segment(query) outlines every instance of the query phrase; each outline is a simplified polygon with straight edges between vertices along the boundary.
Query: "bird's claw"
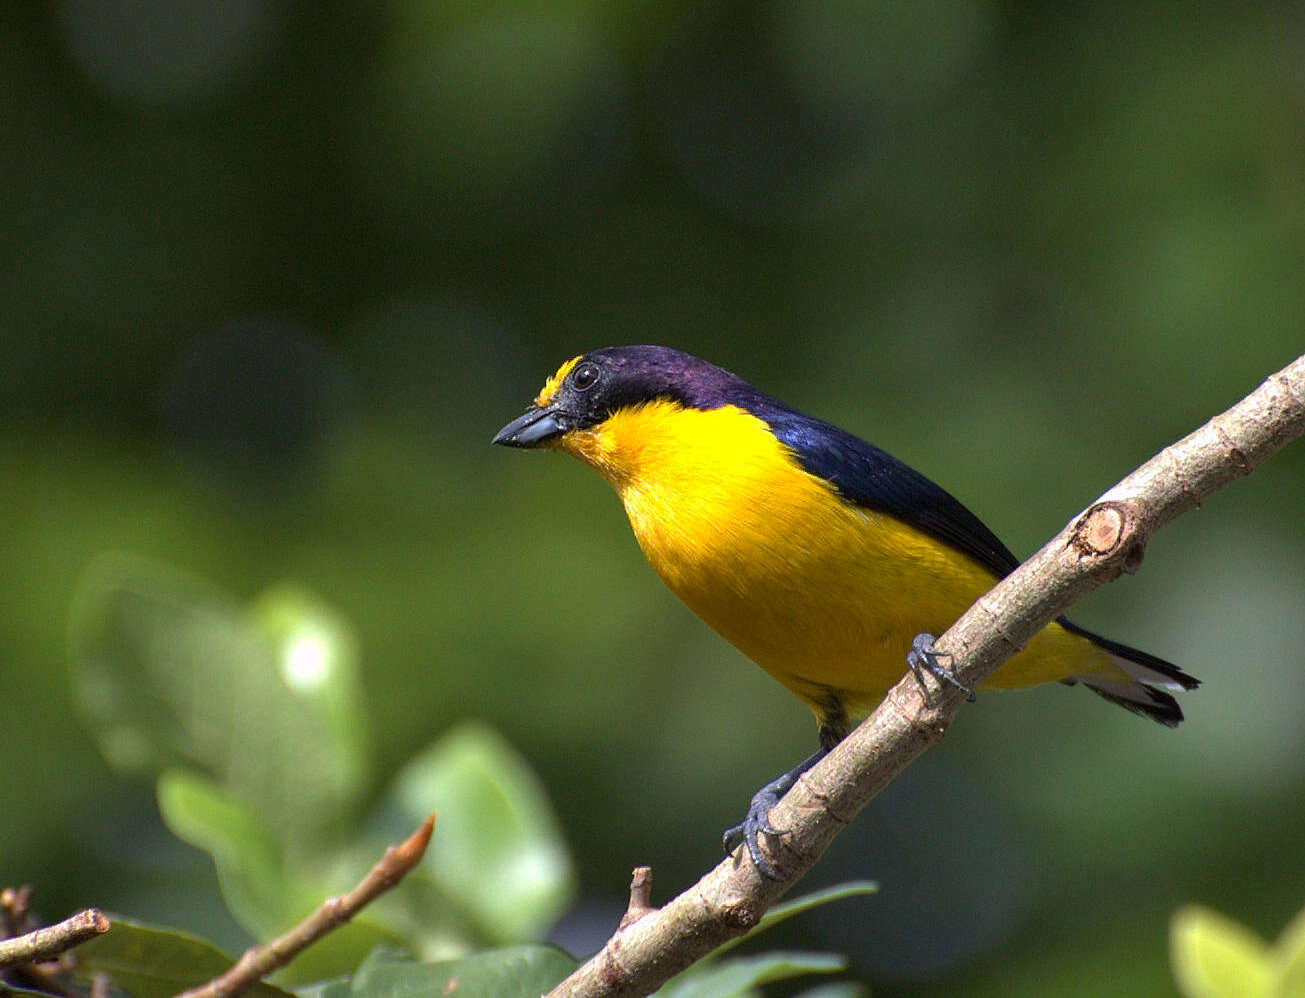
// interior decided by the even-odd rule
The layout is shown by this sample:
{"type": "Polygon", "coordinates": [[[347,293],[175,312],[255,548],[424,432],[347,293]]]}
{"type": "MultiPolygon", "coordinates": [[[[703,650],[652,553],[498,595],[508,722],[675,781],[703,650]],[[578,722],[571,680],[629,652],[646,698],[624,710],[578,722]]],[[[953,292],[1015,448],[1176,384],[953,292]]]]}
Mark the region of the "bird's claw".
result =
{"type": "Polygon", "coordinates": [[[743,822],[726,830],[722,836],[722,843],[726,854],[730,854],[741,845],[745,845],[755,867],[766,878],[776,881],[780,878],[772,863],[768,860],[760,848],[759,835],[777,836],[781,833],[769,822],[769,812],[779,801],[783,794],[773,782],[764,786],[753,796],[743,822]]]}
{"type": "Polygon", "coordinates": [[[928,633],[920,633],[913,638],[912,646],[906,657],[906,662],[920,687],[926,699],[930,699],[930,691],[924,679],[924,672],[928,673],[941,683],[945,683],[965,693],[968,701],[972,702],[976,700],[976,694],[974,690],[961,682],[953,672],[942,664],[942,659],[952,657],[947,653],[941,652],[935,646],[935,636],[928,633]]]}
{"type": "Polygon", "coordinates": [[[743,823],[726,830],[721,837],[726,854],[732,854],[741,844],[746,846],[754,865],[763,876],[771,880],[781,880],[782,876],[762,852],[759,842],[761,834],[776,838],[783,833],[769,822],[769,813],[795,784],[801,776],[818,763],[830,750],[823,745],[818,751],[789,770],[763,786],[753,796],[743,823]]]}

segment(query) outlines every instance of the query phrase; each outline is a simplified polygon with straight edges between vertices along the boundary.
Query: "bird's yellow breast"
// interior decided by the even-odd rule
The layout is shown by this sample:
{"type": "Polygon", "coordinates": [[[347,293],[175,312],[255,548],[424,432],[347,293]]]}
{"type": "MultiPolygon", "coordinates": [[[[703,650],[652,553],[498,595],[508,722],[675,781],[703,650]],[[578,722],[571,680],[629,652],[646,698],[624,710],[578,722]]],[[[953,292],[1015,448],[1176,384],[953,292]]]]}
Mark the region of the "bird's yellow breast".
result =
{"type": "MultiPolygon", "coordinates": [[[[566,433],[556,445],[594,466],[618,491],[643,553],[671,590],[702,619],[820,713],[834,696],[854,718],[870,711],[905,670],[905,655],[917,632],[941,633],[997,580],[976,561],[891,516],[850,504],[822,479],[807,473],[761,420],[734,405],[703,412],[663,401],[618,411],[594,428],[566,433]]],[[[988,680],[987,686],[1023,687],[1096,670],[1108,661],[1086,641],[1053,625],[988,680]]]]}

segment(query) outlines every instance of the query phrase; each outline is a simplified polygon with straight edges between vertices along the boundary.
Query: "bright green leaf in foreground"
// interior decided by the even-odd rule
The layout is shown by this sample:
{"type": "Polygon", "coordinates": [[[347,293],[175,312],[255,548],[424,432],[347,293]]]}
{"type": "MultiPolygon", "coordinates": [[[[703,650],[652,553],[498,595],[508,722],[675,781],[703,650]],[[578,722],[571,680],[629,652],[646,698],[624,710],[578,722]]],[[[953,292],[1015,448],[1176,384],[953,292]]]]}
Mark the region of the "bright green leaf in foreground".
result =
{"type": "MultiPolygon", "coordinates": [[[[324,878],[307,880],[298,872],[287,870],[276,844],[254,816],[205,778],[181,771],[169,771],[159,779],[159,808],[165,821],[176,836],[212,854],[224,897],[232,913],[243,926],[262,941],[281,934],[316,908],[328,895],[349,885],[328,883],[324,878]]],[[[347,973],[378,944],[398,944],[397,935],[375,923],[375,909],[369,908],[304,951],[293,961],[285,976],[298,982],[347,973]]]]}
{"type": "Polygon", "coordinates": [[[318,894],[299,891],[285,869],[282,849],[254,814],[209,779],[183,770],[168,770],[159,778],[157,790],[160,813],[168,827],[179,838],[212,854],[227,905],[237,920],[254,935],[263,939],[285,929],[315,905],[318,894]]]}
{"type": "Polygon", "coordinates": [[[412,825],[433,808],[440,818],[426,861],[413,876],[431,878],[441,893],[453,899],[458,908],[469,915],[486,938],[498,943],[533,938],[562,913],[573,891],[574,877],[571,861],[551,806],[529,765],[497,733],[480,724],[470,723],[457,727],[407,765],[396,780],[390,806],[412,825]]]}
{"type": "Polygon", "coordinates": [[[1271,958],[1271,963],[1277,983],[1277,994],[1286,998],[1305,995],[1305,909],[1301,910],[1288,925],[1275,944],[1271,958]]]}
{"type": "MultiPolygon", "coordinates": [[[[140,924],[114,916],[110,931],[77,947],[76,975],[88,983],[96,974],[106,974],[114,986],[136,998],[168,998],[180,991],[206,982],[231,967],[235,959],[206,942],[173,930],[140,924]]],[[[256,998],[289,998],[288,993],[267,984],[259,984],[245,993],[256,998]]]]}
{"type": "Polygon", "coordinates": [[[1269,946],[1248,928],[1212,910],[1193,905],[1176,912],[1171,927],[1171,953],[1175,977],[1185,998],[1298,998],[1305,995],[1305,909],[1297,914],[1273,945],[1269,946]]]}
{"type": "Polygon", "coordinates": [[[1171,928],[1171,951],[1175,976],[1181,991],[1188,998],[1270,998],[1272,994],[1267,945],[1247,928],[1210,909],[1193,905],[1180,910],[1174,917],[1171,928]]]}

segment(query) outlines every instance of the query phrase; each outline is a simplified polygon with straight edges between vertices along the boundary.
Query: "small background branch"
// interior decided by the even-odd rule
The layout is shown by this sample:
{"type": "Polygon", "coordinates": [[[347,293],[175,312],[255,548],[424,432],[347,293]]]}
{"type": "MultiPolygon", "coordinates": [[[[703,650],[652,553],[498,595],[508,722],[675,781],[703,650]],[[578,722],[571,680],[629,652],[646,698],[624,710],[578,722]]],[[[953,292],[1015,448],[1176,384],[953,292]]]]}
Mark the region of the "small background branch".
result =
{"type": "Polygon", "coordinates": [[[18,967],[52,960],[78,945],[109,930],[110,922],[98,909],[87,909],[51,926],[35,929],[17,937],[0,941],[0,969],[18,967]]]}
{"type": "MultiPolygon", "coordinates": [[[[1165,450],[1117,484],[962,616],[937,642],[965,683],[974,687],[1073,602],[1122,573],[1136,571],[1151,534],[1232,481],[1244,476],[1305,429],[1305,356],[1273,375],[1247,398],[1165,450]]],[[[624,923],[600,951],[551,993],[548,998],[635,998],[645,995],[729,939],[742,934],[813,865],[835,835],[909,763],[942,738],[964,695],[947,687],[926,700],[909,674],[893,688],[878,709],[817,766],[807,773],[771,813],[772,824],[785,831],[777,849],[767,850],[782,879],[773,881],[760,877],[744,852],[726,860],[665,907],[624,923]]]]}

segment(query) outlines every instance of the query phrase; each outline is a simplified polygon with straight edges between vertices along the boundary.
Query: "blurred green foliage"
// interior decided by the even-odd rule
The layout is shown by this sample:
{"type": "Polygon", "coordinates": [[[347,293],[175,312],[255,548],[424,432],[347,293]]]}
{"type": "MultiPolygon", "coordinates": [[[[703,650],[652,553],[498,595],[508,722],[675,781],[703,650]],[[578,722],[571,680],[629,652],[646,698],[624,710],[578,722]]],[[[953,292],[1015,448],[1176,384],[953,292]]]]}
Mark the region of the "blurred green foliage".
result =
{"type": "Polygon", "coordinates": [[[1171,928],[1171,948],[1175,974],[1184,998],[1291,998],[1305,993],[1305,911],[1299,912],[1272,947],[1243,926],[1207,908],[1193,905],[1180,910],[1174,917],[1171,928]]]}
{"type": "MultiPolygon", "coordinates": [[[[375,810],[405,763],[461,720],[488,721],[537,771],[577,857],[581,901],[553,935],[574,953],[596,944],[618,918],[630,867],[650,862],[667,893],[717,858],[718,829],[734,823],[755,786],[811,750],[812,730],[800,707],[679,607],[647,570],[605,485],[567,461],[491,452],[486,442],[561,360],[603,343],[666,342],[726,365],[772,393],[887,447],[959,495],[1019,553],[1029,552],[1123,472],[1238,397],[1301,350],[1305,297],[1305,22],[1298,4],[1131,4],[559,3],[465,5],[423,0],[305,6],[258,0],[211,6],[60,0],[0,9],[0,372],[0,883],[32,882],[47,916],[90,902],[243,946],[205,853],[179,845],[157,818],[155,798],[102,760],[138,758],[143,728],[174,769],[203,735],[141,703],[97,701],[97,721],[79,721],[88,688],[65,669],[79,583],[108,552],[155,560],[228,594],[194,623],[257,631],[256,593],[309,593],[349,622],[356,708],[318,701],[311,741],[346,764],[336,787],[305,759],[305,784],[253,816],[286,843],[335,836],[375,810]],[[321,814],[294,813],[299,792],[323,803],[321,814]]],[[[1199,900],[1268,937],[1299,908],[1305,861],[1297,844],[1305,787],[1305,534],[1299,526],[1305,455],[1298,445],[1157,537],[1142,575],[1105,589],[1075,613],[1085,624],[1171,659],[1204,680],[1179,731],[1161,731],[1068,689],[981,698],[943,744],[851,826],[811,882],[876,877],[882,894],[777,930],[778,945],[845,952],[879,994],[1118,994],[1173,994],[1164,928],[1173,909],[1199,900]],[[960,823],[982,830],[971,853],[953,846],[960,823]]],[[[239,657],[247,636],[191,646],[189,662],[239,657]]],[[[189,789],[227,787],[220,770],[189,789]]]]}
{"type": "Polygon", "coordinates": [[[370,725],[359,694],[355,642],[344,619],[304,592],[283,588],[261,595],[245,610],[202,584],[152,563],[118,557],[92,564],[78,593],[71,631],[72,681],[88,727],[99,735],[101,751],[116,769],[156,778],[160,815],[176,836],[212,854],[227,909],[254,939],[271,939],[358,880],[390,841],[400,841],[433,809],[446,814],[426,860],[383,903],[369,907],[295,962],[292,979],[299,982],[349,974],[377,945],[404,945],[419,956],[463,955],[481,946],[535,939],[563,912],[573,890],[574,874],[553,813],[528,765],[497,735],[477,722],[463,722],[405,765],[382,795],[369,785],[370,725]],[[361,805],[371,798],[375,815],[364,824],[361,805]]]}

